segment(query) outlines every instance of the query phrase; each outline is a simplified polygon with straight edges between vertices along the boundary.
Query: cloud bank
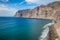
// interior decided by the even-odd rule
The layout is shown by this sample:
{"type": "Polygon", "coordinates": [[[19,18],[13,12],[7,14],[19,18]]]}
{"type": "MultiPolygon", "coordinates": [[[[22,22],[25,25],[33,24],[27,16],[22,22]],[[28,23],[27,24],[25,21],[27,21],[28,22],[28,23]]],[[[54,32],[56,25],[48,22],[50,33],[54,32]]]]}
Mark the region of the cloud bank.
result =
{"type": "Polygon", "coordinates": [[[8,8],[6,5],[2,4],[0,4],[0,16],[14,16],[16,11],[16,9],[12,8],[8,8]]]}
{"type": "Polygon", "coordinates": [[[60,1],[60,0],[24,0],[28,3],[33,3],[38,5],[41,4],[46,4],[44,3],[48,4],[49,2],[60,1]]]}

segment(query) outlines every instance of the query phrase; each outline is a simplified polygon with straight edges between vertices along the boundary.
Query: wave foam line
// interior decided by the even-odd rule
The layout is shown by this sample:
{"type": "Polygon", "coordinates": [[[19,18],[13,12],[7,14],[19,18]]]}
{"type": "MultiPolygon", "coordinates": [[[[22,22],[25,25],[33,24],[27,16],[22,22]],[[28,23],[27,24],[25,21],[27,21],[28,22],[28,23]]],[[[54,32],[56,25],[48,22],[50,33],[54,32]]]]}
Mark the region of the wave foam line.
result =
{"type": "Polygon", "coordinates": [[[49,31],[49,26],[50,26],[55,24],[54,20],[53,22],[47,24],[42,28],[44,29],[41,36],[37,39],[39,40],[49,40],[47,38],[49,31]]]}

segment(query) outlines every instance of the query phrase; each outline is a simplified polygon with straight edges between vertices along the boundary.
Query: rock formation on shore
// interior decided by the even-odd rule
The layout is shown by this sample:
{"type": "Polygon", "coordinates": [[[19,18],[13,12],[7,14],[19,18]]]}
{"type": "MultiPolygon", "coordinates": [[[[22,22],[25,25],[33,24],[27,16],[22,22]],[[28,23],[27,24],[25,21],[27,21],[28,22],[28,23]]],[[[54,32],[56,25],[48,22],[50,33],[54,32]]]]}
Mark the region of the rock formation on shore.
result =
{"type": "Polygon", "coordinates": [[[18,17],[31,18],[44,18],[49,19],[60,20],[60,1],[56,1],[56,2],[49,3],[48,5],[42,5],[37,7],[33,9],[20,10],[17,11],[15,16],[18,17]]]}

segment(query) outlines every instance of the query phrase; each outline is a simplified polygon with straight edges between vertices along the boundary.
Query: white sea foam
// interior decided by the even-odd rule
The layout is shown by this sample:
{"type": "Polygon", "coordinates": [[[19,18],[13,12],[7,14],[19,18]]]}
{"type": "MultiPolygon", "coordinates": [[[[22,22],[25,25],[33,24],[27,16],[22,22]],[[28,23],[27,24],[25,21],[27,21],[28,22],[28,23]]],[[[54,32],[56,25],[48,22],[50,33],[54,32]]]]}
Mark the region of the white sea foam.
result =
{"type": "Polygon", "coordinates": [[[39,40],[47,40],[47,38],[46,38],[49,32],[49,26],[54,25],[54,21],[52,22],[47,24],[42,28],[44,29],[41,36],[37,39],[39,40]]]}

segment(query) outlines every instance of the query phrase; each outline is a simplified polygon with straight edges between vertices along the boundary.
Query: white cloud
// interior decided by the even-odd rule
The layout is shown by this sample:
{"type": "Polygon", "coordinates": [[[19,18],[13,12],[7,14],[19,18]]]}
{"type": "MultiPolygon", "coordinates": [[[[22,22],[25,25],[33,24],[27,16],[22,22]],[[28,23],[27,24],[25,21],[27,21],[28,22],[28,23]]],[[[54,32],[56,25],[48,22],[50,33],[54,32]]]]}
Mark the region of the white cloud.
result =
{"type": "Polygon", "coordinates": [[[0,16],[11,16],[9,17],[13,16],[13,12],[5,10],[0,10],[0,16]]]}
{"type": "Polygon", "coordinates": [[[0,4],[0,7],[7,7],[3,4],[0,4]]]}
{"type": "Polygon", "coordinates": [[[60,0],[24,0],[28,3],[32,3],[37,4],[43,4],[55,1],[60,1],[60,0]]]}
{"type": "Polygon", "coordinates": [[[26,1],[23,1],[18,4],[21,5],[26,1]]]}
{"type": "Polygon", "coordinates": [[[35,3],[41,1],[39,0],[25,0],[26,2],[31,3],[35,3]]]}
{"type": "Polygon", "coordinates": [[[9,8],[5,5],[1,4],[3,5],[0,5],[0,16],[14,16],[16,11],[16,9],[14,8],[9,8]]]}

